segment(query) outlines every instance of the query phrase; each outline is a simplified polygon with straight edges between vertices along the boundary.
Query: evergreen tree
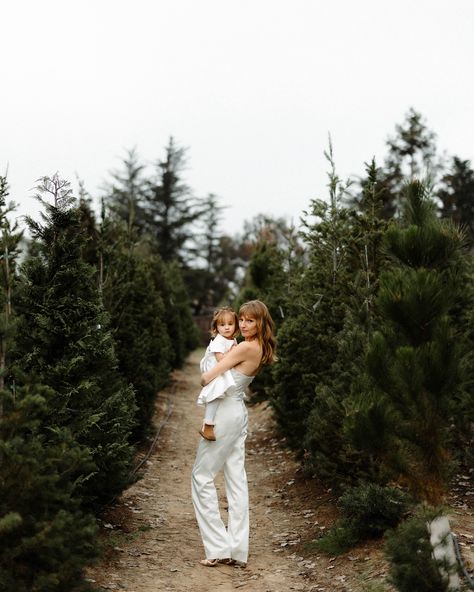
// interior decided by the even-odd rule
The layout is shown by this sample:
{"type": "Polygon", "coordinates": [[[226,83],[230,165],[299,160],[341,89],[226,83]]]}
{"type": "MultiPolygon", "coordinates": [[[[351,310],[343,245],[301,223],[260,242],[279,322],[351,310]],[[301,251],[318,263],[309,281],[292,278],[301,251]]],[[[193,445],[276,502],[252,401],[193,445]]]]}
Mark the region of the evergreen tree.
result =
{"type": "Polygon", "coordinates": [[[176,259],[184,263],[189,257],[193,235],[191,225],[203,214],[205,210],[192,195],[189,187],[183,182],[182,175],[186,162],[186,150],[176,146],[172,136],[165,150],[165,158],[157,162],[157,174],[155,180],[149,181],[144,199],[144,206],[147,232],[151,235],[156,243],[158,252],[166,263],[176,259]]]}
{"type": "Polygon", "coordinates": [[[140,253],[137,248],[131,250],[125,243],[115,244],[114,249],[108,253],[105,262],[106,276],[103,287],[104,304],[110,315],[119,363],[119,370],[129,383],[133,385],[136,395],[137,408],[135,438],[142,439],[150,430],[157,393],[168,383],[173,357],[172,348],[165,319],[167,315],[162,297],[155,284],[155,260],[140,253]]]}
{"type": "Polygon", "coordinates": [[[145,219],[144,204],[147,180],[144,175],[145,165],[141,163],[135,149],[127,150],[125,158],[122,161],[123,170],[115,171],[111,171],[112,181],[106,184],[105,189],[106,194],[105,201],[114,219],[123,223],[127,229],[129,235],[135,232],[143,233],[145,229],[145,219]]]}
{"type": "Polygon", "coordinates": [[[188,354],[199,345],[199,334],[192,315],[189,297],[180,266],[176,260],[168,264],[163,264],[159,258],[154,263],[154,280],[156,288],[162,296],[165,307],[165,316],[173,353],[172,358],[172,366],[177,368],[182,366],[188,354]]]}
{"type": "MultiPolygon", "coordinates": [[[[334,338],[332,360],[326,376],[315,387],[315,395],[312,408],[307,421],[307,430],[304,442],[306,453],[306,469],[338,488],[350,482],[355,482],[362,478],[379,480],[378,472],[368,455],[355,451],[345,433],[344,424],[352,386],[361,379],[369,337],[378,320],[374,305],[380,270],[384,265],[381,244],[386,225],[382,219],[382,202],[378,181],[378,170],[374,161],[367,167],[367,179],[358,212],[351,212],[346,229],[345,262],[346,293],[341,310],[342,323],[334,338]]],[[[335,303],[338,296],[334,295],[335,303]]]]}
{"type": "Polygon", "coordinates": [[[84,235],[85,239],[81,249],[82,259],[94,267],[98,267],[97,254],[99,241],[100,239],[96,221],[96,217],[92,205],[92,198],[85,188],[83,182],[79,180],[79,190],[77,206],[80,220],[81,231],[84,235]]]}
{"type": "Polygon", "coordinates": [[[276,323],[284,316],[283,310],[286,305],[287,293],[285,289],[286,285],[286,274],[284,268],[284,253],[273,242],[262,240],[257,243],[247,268],[243,288],[239,298],[240,303],[251,300],[258,299],[265,301],[272,317],[276,323]]]}
{"type": "Polygon", "coordinates": [[[203,212],[196,225],[197,229],[194,235],[195,245],[193,264],[183,266],[183,276],[189,292],[192,296],[192,306],[194,315],[200,315],[205,310],[217,306],[229,292],[229,283],[234,279],[235,273],[226,255],[228,251],[221,251],[222,243],[222,236],[219,228],[224,207],[220,206],[215,195],[211,194],[202,201],[203,212]]]}
{"type": "MultiPolygon", "coordinates": [[[[276,334],[289,310],[288,301],[294,279],[300,274],[302,269],[303,249],[295,228],[282,220],[275,221],[267,217],[259,217],[254,219],[256,232],[254,236],[256,241],[249,261],[246,270],[243,286],[239,294],[236,309],[245,301],[259,299],[265,302],[275,323],[276,334]]],[[[259,401],[270,397],[274,387],[274,382],[271,367],[264,367],[252,384],[252,401],[259,401]]],[[[250,224],[246,222],[246,228],[249,229],[250,224]]]]}
{"type": "Polygon", "coordinates": [[[436,134],[428,128],[421,114],[410,107],[403,123],[395,126],[396,134],[387,141],[389,151],[386,162],[387,169],[397,176],[398,189],[401,189],[400,183],[407,177],[412,180],[428,173],[433,173],[436,169],[436,134]]]}
{"type": "Polygon", "coordinates": [[[95,518],[82,510],[78,486],[95,469],[86,447],[79,445],[68,429],[50,424],[50,416],[56,397],[55,393],[44,387],[33,385],[13,391],[3,390],[0,395],[4,412],[0,419],[0,587],[3,592],[82,592],[90,589],[82,578],[83,568],[97,555],[95,518]]]}
{"type": "Polygon", "coordinates": [[[91,475],[84,476],[83,491],[91,502],[103,502],[121,490],[127,482],[132,450],[128,441],[134,422],[135,403],[133,390],[125,385],[117,370],[117,360],[107,317],[100,299],[95,280],[95,270],[83,260],[81,254],[85,239],[80,231],[80,217],[67,182],[61,180],[55,175],[52,179],[44,177],[38,188],[38,198],[45,209],[41,223],[28,219],[30,230],[37,243],[36,255],[29,257],[22,268],[22,280],[17,301],[19,324],[16,342],[15,361],[18,368],[28,370],[29,380],[34,379],[52,388],[55,396],[50,399],[50,428],[68,427],[79,443],[90,451],[95,467],[91,475]],[[53,196],[52,204],[42,198],[47,195],[53,196]]]}
{"type": "Polygon", "coordinates": [[[304,466],[309,473],[317,475],[326,482],[338,487],[374,472],[368,455],[354,451],[344,429],[344,420],[353,382],[358,381],[363,369],[363,360],[375,316],[373,302],[378,286],[378,276],[383,263],[381,243],[385,225],[381,218],[381,200],[377,188],[377,169],[374,162],[368,168],[368,177],[358,212],[340,206],[347,188],[336,175],[331,152],[327,155],[331,164],[330,181],[330,203],[316,201],[312,203],[311,216],[317,221],[308,225],[305,237],[309,246],[308,261],[303,272],[290,291],[290,311],[281,328],[278,341],[280,362],[275,367],[276,386],[274,403],[279,423],[290,444],[304,456],[304,466]]]}
{"type": "Polygon", "coordinates": [[[315,402],[315,388],[327,383],[330,379],[334,354],[337,349],[337,335],[343,327],[345,309],[348,297],[348,251],[353,217],[350,211],[342,207],[342,199],[348,187],[342,182],[335,172],[331,145],[330,150],[326,155],[332,168],[329,175],[330,201],[312,200],[304,237],[308,247],[308,257],[303,273],[295,282],[289,295],[288,314],[280,329],[278,336],[279,363],[274,365],[275,389],[272,401],[280,427],[292,447],[304,453],[308,421],[315,402]]]}
{"type": "Polygon", "coordinates": [[[0,390],[4,388],[5,374],[7,366],[7,357],[10,338],[14,330],[14,319],[12,315],[12,297],[13,289],[16,279],[16,262],[19,252],[19,246],[23,233],[19,231],[16,223],[11,223],[8,216],[16,208],[13,202],[7,204],[6,200],[9,194],[8,184],[6,176],[0,176],[0,258],[1,262],[0,287],[0,390]]]}
{"type": "Polygon", "coordinates": [[[444,491],[447,462],[446,438],[456,392],[459,388],[462,353],[458,338],[453,330],[449,313],[459,293],[459,279],[455,263],[462,245],[462,236],[454,226],[437,218],[434,205],[422,183],[415,181],[408,185],[406,192],[403,224],[391,226],[386,236],[386,247],[395,266],[382,273],[377,301],[381,317],[380,330],[373,335],[368,355],[368,371],[373,383],[372,389],[361,393],[355,414],[351,414],[351,432],[355,443],[378,456],[394,475],[402,475],[417,496],[433,504],[440,503],[444,491]]]}
{"type": "Polygon", "coordinates": [[[2,412],[0,419],[0,542],[0,588],[7,592],[37,590],[83,590],[87,587],[81,579],[83,567],[96,554],[94,517],[82,512],[78,486],[94,468],[87,449],[77,443],[67,428],[49,427],[49,411],[47,402],[52,398],[52,390],[33,384],[28,388],[16,388],[14,378],[9,371],[11,342],[15,335],[15,319],[12,303],[17,285],[16,268],[19,241],[22,235],[8,220],[8,215],[14,208],[13,204],[5,205],[9,189],[3,176],[0,180],[0,212],[2,267],[0,296],[2,301],[1,326],[1,376],[0,405],[2,412]],[[4,389],[5,380],[11,383],[10,388],[4,389]]]}
{"type": "MultiPolygon", "coordinates": [[[[121,373],[134,388],[137,406],[135,431],[133,435],[135,439],[141,439],[149,432],[157,394],[168,382],[171,368],[181,365],[189,351],[188,342],[190,337],[177,329],[187,319],[190,323],[190,334],[194,335],[194,325],[190,316],[189,301],[182,302],[171,297],[173,290],[169,283],[167,267],[156,252],[153,244],[135,228],[131,228],[108,214],[103,204],[100,223],[95,227],[89,223],[91,213],[87,213],[87,204],[82,200],[81,208],[85,229],[89,236],[88,244],[94,245],[93,261],[98,271],[98,287],[105,307],[109,314],[121,373]],[[178,332],[178,338],[172,343],[170,337],[175,338],[178,332]]],[[[181,271],[177,268],[176,273],[179,280],[175,289],[179,291],[182,287],[181,271]]]]}
{"type": "Polygon", "coordinates": [[[395,126],[395,134],[387,140],[388,151],[384,165],[377,174],[379,186],[378,190],[383,203],[383,213],[385,218],[390,219],[399,213],[400,206],[399,197],[406,179],[412,179],[422,176],[429,176],[433,185],[441,168],[440,162],[437,157],[436,134],[428,128],[427,124],[422,115],[414,109],[410,107],[403,122],[395,126]]]}
{"type": "Polygon", "coordinates": [[[441,216],[451,218],[457,223],[466,228],[471,245],[474,239],[474,170],[472,169],[470,161],[454,157],[452,163],[451,170],[442,177],[441,182],[441,187],[436,196],[442,201],[441,212],[441,216]]]}
{"type": "Polygon", "coordinates": [[[439,517],[439,510],[425,507],[421,507],[416,514],[401,524],[398,529],[387,533],[385,544],[385,555],[391,564],[388,580],[400,592],[452,592],[460,589],[457,576],[458,564],[446,556],[446,549],[452,544],[450,536],[433,546],[427,526],[439,517]]]}

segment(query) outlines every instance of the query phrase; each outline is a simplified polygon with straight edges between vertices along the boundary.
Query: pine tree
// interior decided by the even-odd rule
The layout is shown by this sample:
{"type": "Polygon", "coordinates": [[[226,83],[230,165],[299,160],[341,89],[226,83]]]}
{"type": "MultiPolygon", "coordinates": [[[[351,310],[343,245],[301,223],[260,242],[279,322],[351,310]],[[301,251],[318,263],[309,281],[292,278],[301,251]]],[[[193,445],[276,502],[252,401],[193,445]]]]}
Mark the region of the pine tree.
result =
{"type": "Polygon", "coordinates": [[[189,292],[192,296],[193,315],[200,315],[205,310],[217,306],[225,296],[228,291],[228,285],[234,275],[232,268],[227,265],[227,261],[223,257],[220,249],[222,236],[219,228],[222,218],[222,212],[225,208],[219,205],[217,196],[210,194],[202,201],[203,213],[196,222],[196,231],[194,235],[195,246],[192,251],[193,259],[190,264],[183,265],[183,276],[189,292]]]}
{"type": "Polygon", "coordinates": [[[436,167],[436,134],[429,129],[420,113],[410,108],[403,123],[396,125],[396,135],[387,141],[389,152],[386,163],[388,169],[396,173],[399,178],[399,184],[402,179],[407,177],[412,180],[428,173],[433,172],[436,167]]]}
{"type": "Polygon", "coordinates": [[[19,244],[23,235],[16,223],[11,224],[8,215],[15,210],[15,203],[7,204],[6,200],[9,194],[8,182],[6,176],[0,176],[0,257],[1,261],[0,290],[0,390],[4,388],[5,374],[7,366],[7,358],[10,339],[14,330],[14,319],[12,315],[12,294],[16,278],[16,262],[19,252],[19,244]]]}
{"type": "Polygon", "coordinates": [[[437,156],[436,135],[428,126],[422,115],[411,107],[406,114],[403,123],[395,125],[395,134],[387,140],[388,153],[383,167],[378,175],[383,203],[384,217],[388,219],[400,213],[400,206],[399,199],[406,179],[413,179],[423,176],[428,176],[433,185],[441,169],[441,165],[437,156]]]}
{"type": "Polygon", "coordinates": [[[466,228],[470,242],[471,248],[474,240],[474,170],[472,169],[470,161],[454,157],[452,161],[451,170],[442,177],[441,182],[441,187],[436,196],[442,201],[441,212],[441,216],[451,218],[457,223],[466,228]]]}
{"type": "Polygon", "coordinates": [[[384,262],[381,246],[386,224],[382,219],[382,202],[378,182],[378,170],[373,160],[367,167],[367,177],[358,212],[350,212],[347,228],[345,263],[346,293],[342,315],[342,325],[334,336],[332,359],[327,375],[315,387],[315,395],[312,408],[307,421],[307,433],[304,442],[306,450],[306,467],[311,473],[316,474],[326,482],[338,488],[348,483],[353,483],[362,478],[379,479],[378,472],[367,455],[354,450],[345,432],[344,423],[353,385],[359,381],[363,372],[364,360],[369,338],[377,319],[374,303],[378,288],[378,277],[384,262]]]}
{"type": "Polygon", "coordinates": [[[55,393],[48,388],[32,385],[29,387],[0,391],[0,397],[4,411],[0,424],[0,587],[3,592],[84,592],[90,588],[82,578],[84,566],[90,563],[97,553],[95,518],[82,509],[78,486],[95,468],[87,448],[79,444],[68,429],[50,424],[50,413],[56,399],[55,393]]]}
{"type": "Polygon", "coordinates": [[[162,296],[165,307],[166,319],[173,352],[172,365],[176,368],[181,367],[187,356],[199,343],[199,334],[192,315],[189,297],[180,266],[176,260],[168,264],[163,264],[160,259],[154,261],[154,276],[155,286],[162,296]]]}
{"type": "Polygon", "coordinates": [[[145,219],[144,204],[147,180],[144,173],[145,169],[145,165],[140,162],[136,149],[134,148],[127,151],[126,155],[122,161],[123,170],[113,171],[110,173],[113,180],[105,185],[105,196],[104,200],[114,219],[123,223],[127,229],[128,234],[137,233],[142,234],[145,230],[145,219]]]}
{"type": "Polygon", "coordinates": [[[137,406],[137,424],[134,437],[143,438],[150,428],[157,393],[168,383],[173,357],[162,296],[155,284],[155,266],[160,257],[152,254],[149,243],[137,231],[110,218],[103,205],[101,215],[101,219],[97,233],[96,258],[99,275],[99,288],[106,308],[109,313],[118,355],[120,372],[135,389],[137,406]]]}
{"type": "Polygon", "coordinates": [[[157,393],[168,383],[173,359],[173,351],[165,319],[167,315],[162,297],[155,284],[155,259],[140,253],[138,249],[128,249],[126,242],[118,243],[108,254],[104,262],[106,273],[103,289],[104,304],[110,315],[119,363],[119,370],[129,383],[133,385],[136,395],[137,411],[137,423],[134,433],[136,439],[143,439],[150,429],[157,393]]]}
{"type": "Polygon", "coordinates": [[[83,590],[87,588],[81,578],[83,568],[96,554],[95,519],[82,511],[78,486],[94,469],[88,449],[78,444],[68,429],[50,426],[48,402],[54,395],[50,389],[33,384],[25,388],[17,388],[9,367],[11,346],[15,336],[16,321],[12,301],[16,299],[16,263],[19,241],[22,235],[6,216],[15,208],[13,204],[6,206],[5,199],[8,194],[6,179],[2,177],[0,181],[0,212],[2,267],[0,296],[2,301],[1,344],[0,434],[0,564],[0,588],[6,592],[26,592],[30,590],[83,590]]]}
{"type": "Polygon", "coordinates": [[[156,178],[148,182],[148,186],[144,198],[144,206],[147,232],[154,238],[158,252],[166,263],[176,259],[183,263],[189,258],[193,234],[190,226],[203,214],[205,210],[192,195],[189,187],[184,183],[182,176],[186,161],[186,150],[176,146],[172,136],[165,150],[165,158],[158,161],[156,178]]]}
{"type": "Polygon", "coordinates": [[[406,190],[403,223],[390,228],[386,236],[386,247],[395,266],[382,274],[377,302],[381,317],[380,330],[373,335],[367,359],[368,371],[373,383],[372,389],[361,393],[355,415],[351,416],[353,441],[379,457],[393,474],[403,476],[413,492],[420,498],[434,504],[440,503],[444,492],[448,457],[446,442],[453,402],[453,395],[459,389],[462,354],[459,340],[452,328],[449,313],[459,293],[459,279],[454,264],[462,246],[462,235],[453,225],[437,218],[435,208],[424,185],[418,180],[408,185],[406,190]]]}
{"type": "Polygon", "coordinates": [[[265,302],[273,319],[277,322],[283,318],[284,314],[283,310],[286,305],[287,293],[285,289],[287,283],[284,267],[285,254],[272,242],[265,240],[260,240],[255,247],[248,265],[242,291],[239,297],[239,302],[244,302],[250,300],[259,299],[265,302]]]}
{"type": "Polygon", "coordinates": [[[89,475],[84,475],[83,492],[90,502],[102,503],[121,490],[127,482],[132,453],[129,441],[135,409],[134,391],[125,385],[117,370],[117,360],[108,320],[99,296],[94,269],[83,260],[81,254],[84,238],[80,231],[80,217],[67,182],[60,180],[56,174],[52,179],[44,177],[38,187],[38,198],[45,209],[41,223],[28,219],[30,230],[37,243],[36,254],[29,257],[22,269],[22,280],[17,301],[19,324],[16,341],[15,362],[19,370],[27,370],[30,380],[35,380],[52,388],[55,396],[50,399],[50,427],[68,427],[79,444],[89,449],[95,465],[94,471],[89,475]],[[54,203],[49,203],[43,196],[51,195],[54,203]]]}
{"type": "Polygon", "coordinates": [[[288,314],[278,334],[279,363],[274,366],[275,389],[272,401],[282,433],[287,437],[289,443],[303,454],[309,418],[315,404],[315,387],[330,383],[335,352],[337,348],[337,335],[342,330],[348,298],[348,269],[349,247],[353,217],[350,211],[342,207],[342,201],[348,186],[336,175],[331,147],[326,155],[331,166],[329,176],[330,202],[313,199],[306,223],[305,241],[308,246],[308,254],[303,273],[295,281],[288,298],[288,314]]]}
{"type": "Polygon", "coordinates": [[[274,402],[279,423],[288,440],[304,457],[304,466],[308,473],[316,475],[327,483],[337,487],[370,476],[378,478],[367,454],[355,451],[345,432],[344,422],[352,384],[360,378],[369,337],[375,323],[374,299],[378,288],[378,276],[383,265],[381,245],[385,224],[381,217],[382,205],[375,162],[368,166],[364,192],[359,201],[359,210],[343,208],[342,203],[347,187],[336,174],[331,151],[327,156],[331,164],[330,179],[330,203],[316,201],[312,203],[311,220],[317,220],[307,224],[308,261],[290,291],[288,317],[283,321],[278,340],[280,361],[275,366],[276,394],[274,402]]]}

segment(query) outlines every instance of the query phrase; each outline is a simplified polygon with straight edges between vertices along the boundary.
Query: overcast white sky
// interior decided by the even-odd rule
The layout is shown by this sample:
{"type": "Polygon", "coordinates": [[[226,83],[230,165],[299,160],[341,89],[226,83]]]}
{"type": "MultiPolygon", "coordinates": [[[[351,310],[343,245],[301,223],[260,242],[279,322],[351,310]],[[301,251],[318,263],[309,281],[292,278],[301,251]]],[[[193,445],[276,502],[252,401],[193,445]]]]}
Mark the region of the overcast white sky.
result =
{"type": "Polygon", "coordinates": [[[197,195],[216,193],[227,208],[224,227],[231,233],[240,230],[243,220],[261,212],[298,218],[312,197],[327,196],[324,153],[328,131],[332,134],[338,171],[342,177],[363,172],[363,163],[375,155],[383,159],[386,138],[411,106],[422,113],[438,136],[438,148],[474,161],[473,133],[474,129],[474,0],[243,0],[231,2],[224,0],[5,0],[1,9],[0,60],[0,172],[8,165],[11,197],[20,204],[19,213],[38,211],[30,189],[38,177],[56,172],[75,183],[76,171],[96,198],[109,170],[117,167],[126,149],[135,146],[144,160],[151,162],[161,157],[169,136],[190,149],[187,180],[197,195]]]}

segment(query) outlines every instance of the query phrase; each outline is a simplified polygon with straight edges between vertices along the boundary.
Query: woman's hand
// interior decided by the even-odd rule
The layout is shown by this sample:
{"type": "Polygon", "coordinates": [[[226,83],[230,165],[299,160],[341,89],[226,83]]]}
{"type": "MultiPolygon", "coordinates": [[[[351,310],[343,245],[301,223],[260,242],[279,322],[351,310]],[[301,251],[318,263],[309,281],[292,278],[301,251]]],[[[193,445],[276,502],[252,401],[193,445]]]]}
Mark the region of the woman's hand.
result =
{"type": "Polygon", "coordinates": [[[201,375],[201,379],[200,383],[202,387],[206,386],[208,384],[209,380],[207,378],[207,374],[206,372],[202,374],[201,375]]]}

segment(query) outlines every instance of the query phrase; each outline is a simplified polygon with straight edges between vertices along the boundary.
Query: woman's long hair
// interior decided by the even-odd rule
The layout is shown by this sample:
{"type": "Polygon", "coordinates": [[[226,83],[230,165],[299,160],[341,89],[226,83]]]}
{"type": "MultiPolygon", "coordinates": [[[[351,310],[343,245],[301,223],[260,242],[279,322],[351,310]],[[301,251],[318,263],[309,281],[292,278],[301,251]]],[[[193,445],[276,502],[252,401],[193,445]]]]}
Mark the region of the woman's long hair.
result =
{"type": "Polygon", "coordinates": [[[262,349],[262,356],[260,366],[273,363],[277,359],[275,351],[276,349],[276,340],[274,334],[274,322],[265,304],[259,300],[253,300],[243,304],[239,310],[239,316],[243,316],[255,319],[257,330],[257,338],[262,349]]]}

